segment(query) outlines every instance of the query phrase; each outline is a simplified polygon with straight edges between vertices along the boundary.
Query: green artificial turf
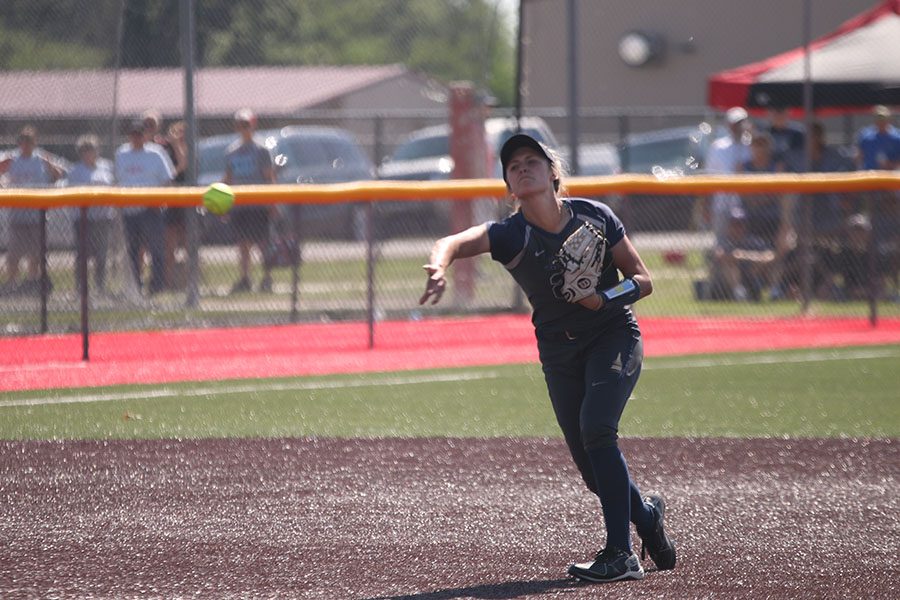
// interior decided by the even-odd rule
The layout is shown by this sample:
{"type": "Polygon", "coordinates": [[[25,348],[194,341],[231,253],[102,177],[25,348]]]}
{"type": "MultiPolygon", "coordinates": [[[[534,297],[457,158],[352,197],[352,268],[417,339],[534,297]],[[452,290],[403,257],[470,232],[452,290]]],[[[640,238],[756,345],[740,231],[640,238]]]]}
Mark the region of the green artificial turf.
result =
{"type": "MultiPolygon", "coordinates": [[[[310,436],[367,437],[404,436],[559,436],[538,365],[506,365],[474,368],[283,379],[228,381],[8,393],[0,399],[0,439],[99,439],[310,436]]],[[[900,400],[898,396],[900,345],[869,347],[646,359],[643,375],[621,420],[621,436],[852,437],[900,437],[900,400]]]]}

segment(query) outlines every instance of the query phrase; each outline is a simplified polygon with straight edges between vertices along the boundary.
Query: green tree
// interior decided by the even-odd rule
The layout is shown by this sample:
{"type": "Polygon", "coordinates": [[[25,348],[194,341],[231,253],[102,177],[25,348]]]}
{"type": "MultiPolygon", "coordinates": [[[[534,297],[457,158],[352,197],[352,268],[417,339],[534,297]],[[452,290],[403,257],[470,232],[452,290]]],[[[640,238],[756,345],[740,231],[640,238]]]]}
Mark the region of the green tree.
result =
{"type": "MultiPolygon", "coordinates": [[[[400,64],[443,80],[472,80],[505,101],[511,101],[514,66],[512,36],[497,17],[498,0],[196,0],[197,59],[200,66],[400,64]]],[[[115,65],[117,54],[116,42],[120,24],[122,28],[121,66],[134,68],[180,66],[178,0],[4,0],[0,5],[0,69],[94,68],[115,65]]]]}

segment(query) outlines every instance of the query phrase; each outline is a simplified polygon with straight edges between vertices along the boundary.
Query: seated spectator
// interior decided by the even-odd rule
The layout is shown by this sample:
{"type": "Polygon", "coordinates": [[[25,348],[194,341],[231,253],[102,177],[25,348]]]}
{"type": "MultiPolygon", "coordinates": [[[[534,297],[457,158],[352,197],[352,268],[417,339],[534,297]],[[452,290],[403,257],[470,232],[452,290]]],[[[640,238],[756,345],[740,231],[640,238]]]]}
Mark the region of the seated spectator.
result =
{"type": "Polygon", "coordinates": [[[872,283],[869,275],[868,254],[872,232],[871,221],[863,214],[857,213],[848,218],[845,225],[845,235],[837,257],[836,265],[839,278],[838,287],[839,299],[850,300],[861,300],[869,296],[867,286],[872,283]]]}
{"type": "MultiPolygon", "coordinates": [[[[785,194],[755,194],[743,196],[741,200],[747,216],[747,226],[749,235],[760,239],[775,251],[776,262],[770,270],[770,283],[773,299],[784,297],[784,291],[781,285],[782,273],[796,244],[796,234],[793,226],[794,200],[792,196],[785,194]]],[[[759,133],[753,136],[750,146],[751,157],[741,165],[740,171],[748,173],[775,173],[784,171],[784,164],[775,158],[771,136],[764,133],[759,133]]]]}
{"type": "Polygon", "coordinates": [[[732,209],[729,215],[725,236],[713,249],[710,258],[710,269],[709,288],[710,298],[715,300],[760,301],[763,289],[768,281],[768,275],[776,259],[774,250],[760,238],[749,234],[747,216],[744,210],[736,207],[732,209]]]}
{"type": "MultiPolygon", "coordinates": [[[[112,162],[99,157],[99,139],[94,135],[81,135],[76,142],[76,150],[80,161],[73,166],[67,177],[67,186],[108,186],[113,184],[114,179],[112,162]]],[[[105,290],[106,278],[106,261],[109,236],[113,225],[114,211],[113,207],[108,205],[89,206],[87,213],[87,259],[94,259],[94,278],[97,289],[101,291],[105,290]]],[[[81,226],[81,209],[74,209],[78,212],[75,221],[75,239],[78,240],[81,226]]],[[[80,286],[84,276],[79,271],[78,284],[80,286]]],[[[81,246],[78,242],[75,247],[81,252],[81,246]]],[[[79,253],[78,264],[80,269],[81,262],[79,253]]]]}
{"type": "MultiPolygon", "coordinates": [[[[820,193],[802,197],[795,207],[794,221],[803,238],[809,240],[812,257],[812,292],[816,298],[831,299],[835,297],[836,289],[834,282],[837,276],[838,255],[841,249],[847,218],[860,209],[851,207],[856,199],[848,192],[837,193],[820,193]]],[[[812,124],[810,132],[811,142],[808,170],[806,149],[795,149],[786,155],[787,169],[793,172],[847,172],[855,169],[852,159],[838,149],[827,144],[825,128],[822,123],[817,121],[812,124]]],[[[795,260],[784,273],[783,288],[799,289],[802,276],[800,260],[795,260]]]]}

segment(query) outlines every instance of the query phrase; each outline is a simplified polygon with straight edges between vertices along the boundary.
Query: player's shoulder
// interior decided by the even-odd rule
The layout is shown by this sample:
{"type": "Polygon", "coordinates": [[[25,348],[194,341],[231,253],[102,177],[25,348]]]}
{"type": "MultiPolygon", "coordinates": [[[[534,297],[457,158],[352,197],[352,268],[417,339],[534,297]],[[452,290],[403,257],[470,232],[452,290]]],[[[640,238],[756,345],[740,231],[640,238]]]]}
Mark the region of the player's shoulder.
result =
{"type": "Polygon", "coordinates": [[[605,219],[612,217],[614,213],[608,205],[600,200],[584,198],[571,197],[564,200],[570,207],[575,216],[580,216],[605,219]]]}
{"type": "Polygon", "coordinates": [[[612,209],[602,201],[582,198],[569,198],[565,200],[571,208],[574,216],[593,225],[599,227],[604,233],[612,246],[619,242],[625,235],[625,228],[621,221],[612,209]]]}
{"type": "Polygon", "coordinates": [[[516,240],[521,239],[524,235],[526,230],[529,226],[521,211],[518,210],[499,220],[494,220],[485,222],[485,226],[490,239],[495,240],[503,239],[510,240],[516,240]]]}

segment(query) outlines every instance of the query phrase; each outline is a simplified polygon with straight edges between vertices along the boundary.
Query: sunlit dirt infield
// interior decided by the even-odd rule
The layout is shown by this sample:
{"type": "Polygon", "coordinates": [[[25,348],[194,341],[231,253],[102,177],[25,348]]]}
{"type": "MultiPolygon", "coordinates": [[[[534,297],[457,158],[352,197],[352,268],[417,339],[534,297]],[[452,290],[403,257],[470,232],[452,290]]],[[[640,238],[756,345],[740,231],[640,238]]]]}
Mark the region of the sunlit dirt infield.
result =
{"type": "Polygon", "coordinates": [[[85,442],[0,442],[0,598],[150,597],[366,599],[545,598],[896,598],[900,589],[900,448],[897,440],[628,439],[621,441],[634,477],[645,491],[660,490],[668,499],[668,529],[678,545],[679,563],[675,571],[655,572],[648,558],[644,581],[594,585],[577,584],[564,575],[569,562],[590,557],[602,542],[598,502],[583,488],[560,439],[306,439],[85,442]]]}

